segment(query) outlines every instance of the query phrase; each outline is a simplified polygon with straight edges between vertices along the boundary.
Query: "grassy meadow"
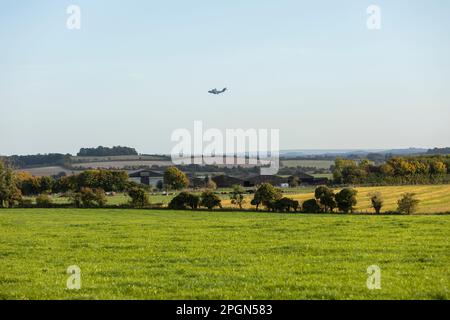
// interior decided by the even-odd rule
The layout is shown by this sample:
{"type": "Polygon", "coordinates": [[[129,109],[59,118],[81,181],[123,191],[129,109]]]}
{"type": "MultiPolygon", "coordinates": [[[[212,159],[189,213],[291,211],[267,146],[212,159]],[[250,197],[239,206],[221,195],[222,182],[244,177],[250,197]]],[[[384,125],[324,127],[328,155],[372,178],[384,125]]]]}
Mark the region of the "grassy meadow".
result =
{"type": "Polygon", "coordinates": [[[0,211],[0,299],[450,299],[450,216],[395,216],[311,215],[223,212],[164,211],[88,209],[5,209],[0,211]],[[367,290],[367,267],[378,264],[382,271],[382,290],[367,290]],[[68,290],[66,269],[74,264],[81,268],[82,288],[78,291],[68,290]]]}

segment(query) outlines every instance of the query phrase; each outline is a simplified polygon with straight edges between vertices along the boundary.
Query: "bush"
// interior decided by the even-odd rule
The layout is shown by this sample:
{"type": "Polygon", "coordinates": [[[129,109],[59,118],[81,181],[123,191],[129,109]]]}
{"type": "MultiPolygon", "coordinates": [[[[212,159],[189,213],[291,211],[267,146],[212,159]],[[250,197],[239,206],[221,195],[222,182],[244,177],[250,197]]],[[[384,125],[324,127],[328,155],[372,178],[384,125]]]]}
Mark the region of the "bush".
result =
{"type": "Polygon", "coordinates": [[[134,187],[127,192],[128,195],[131,199],[130,204],[132,207],[139,208],[143,208],[149,205],[149,198],[147,192],[143,189],[134,187]]]}
{"type": "Polygon", "coordinates": [[[242,209],[242,207],[245,202],[245,198],[244,196],[245,190],[242,186],[238,185],[234,185],[233,188],[232,192],[230,194],[231,203],[234,205],[236,205],[240,208],[238,209],[242,209]]]}
{"type": "Polygon", "coordinates": [[[209,210],[213,210],[216,207],[222,208],[221,201],[221,200],[217,195],[210,191],[206,191],[202,193],[200,205],[209,209],[209,210]]]}
{"type": "Polygon", "coordinates": [[[402,214],[410,215],[417,211],[418,206],[420,202],[419,200],[415,198],[415,194],[413,193],[407,193],[402,196],[402,197],[398,202],[398,209],[396,210],[402,214]]]}
{"type": "Polygon", "coordinates": [[[381,193],[375,193],[371,195],[371,202],[372,206],[377,214],[380,214],[382,208],[384,203],[381,193]]]}
{"type": "Polygon", "coordinates": [[[77,207],[91,208],[96,207],[101,207],[105,206],[107,201],[106,199],[106,195],[103,189],[97,188],[99,189],[83,188],[80,191],[80,192],[72,194],[70,198],[71,198],[73,204],[77,207]]]}
{"type": "Polygon", "coordinates": [[[336,208],[337,204],[335,200],[335,196],[333,190],[332,190],[326,186],[319,186],[315,191],[315,197],[317,200],[317,202],[321,208],[323,212],[331,212],[336,208]]]}
{"type": "Polygon", "coordinates": [[[53,202],[51,197],[47,194],[42,194],[37,197],[36,198],[36,204],[38,208],[48,208],[52,206],[53,202]]]}
{"type": "Polygon", "coordinates": [[[309,199],[311,200],[307,200],[303,203],[302,210],[305,213],[320,213],[321,211],[321,209],[319,205],[316,200],[317,199],[309,199]]]}
{"type": "Polygon", "coordinates": [[[172,199],[172,200],[169,204],[169,209],[182,210],[187,209],[187,207],[189,207],[194,210],[197,209],[200,203],[200,197],[196,195],[191,194],[187,192],[182,192],[172,199]]]}
{"type": "Polygon", "coordinates": [[[277,212],[289,212],[293,209],[296,213],[298,209],[300,204],[299,202],[289,198],[283,197],[285,198],[277,199],[279,200],[270,201],[268,204],[268,208],[270,211],[277,212]]]}
{"type": "Polygon", "coordinates": [[[356,194],[357,196],[357,191],[354,189],[349,188],[345,188],[340,191],[340,192],[336,194],[335,198],[336,200],[337,206],[339,210],[345,213],[353,212],[354,211],[354,207],[357,203],[356,194]]]}
{"type": "Polygon", "coordinates": [[[265,183],[261,185],[260,185],[256,191],[254,195],[254,199],[251,202],[252,205],[255,205],[257,210],[258,210],[261,204],[268,208],[270,210],[269,206],[270,207],[271,207],[273,202],[282,198],[282,192],[269,183],[265,183]]]}

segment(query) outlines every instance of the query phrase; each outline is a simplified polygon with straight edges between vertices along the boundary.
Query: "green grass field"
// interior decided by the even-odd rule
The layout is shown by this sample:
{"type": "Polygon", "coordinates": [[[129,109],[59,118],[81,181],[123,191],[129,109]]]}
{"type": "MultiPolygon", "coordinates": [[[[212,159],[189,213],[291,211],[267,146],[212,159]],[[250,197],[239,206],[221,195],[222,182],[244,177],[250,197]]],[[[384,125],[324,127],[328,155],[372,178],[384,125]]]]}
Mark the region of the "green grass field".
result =
{"type": "Polygon", "coordinates": [[[0,211],[0,299],[450,299],[450,216],[382,216],[277,214],[259,213],[180,212],[131,210],[17,209],[0,211]],[[382,290],[367,290],[367,268],[371,265],[378,265],[382,271],[382,290]],[[80,266],[82,274],[82,288],[78,291],[68,290],[66,269],[72,265],[80,266]]]}

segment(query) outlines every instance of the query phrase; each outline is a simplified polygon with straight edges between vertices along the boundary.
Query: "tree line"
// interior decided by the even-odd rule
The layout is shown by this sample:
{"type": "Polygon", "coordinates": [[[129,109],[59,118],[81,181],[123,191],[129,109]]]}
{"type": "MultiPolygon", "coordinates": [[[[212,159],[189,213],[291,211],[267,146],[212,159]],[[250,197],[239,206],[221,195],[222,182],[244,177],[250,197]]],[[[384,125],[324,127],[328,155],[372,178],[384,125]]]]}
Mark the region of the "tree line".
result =
{"type": "Polygon", "coordinates": [[[78,151],[77,156],[89,156],[87,157],[96,156],[101,156],[99,157],[108,156],[113,156],[134,155],[138,155],[138,152],[133,148],[121,146],[115,146],[111,148],[109,147],[108,147],[99,146],[95,148],[81,148],[79,152],[78,151]]]}
{"type": "Polygon", "coordinates": [[[335,164],[332,169],[333,175],[333,180],[335,184],[374,184],[381,185],[404,184],[432,184],[445,183],[449,181],[448,175],[450,174],[450,156],[428,156],[406,157],[396,157],[389,159],[383,164],[376,165],[372,162],[368,160],[357,161],[345,159],[336,159],[335,164]]]}

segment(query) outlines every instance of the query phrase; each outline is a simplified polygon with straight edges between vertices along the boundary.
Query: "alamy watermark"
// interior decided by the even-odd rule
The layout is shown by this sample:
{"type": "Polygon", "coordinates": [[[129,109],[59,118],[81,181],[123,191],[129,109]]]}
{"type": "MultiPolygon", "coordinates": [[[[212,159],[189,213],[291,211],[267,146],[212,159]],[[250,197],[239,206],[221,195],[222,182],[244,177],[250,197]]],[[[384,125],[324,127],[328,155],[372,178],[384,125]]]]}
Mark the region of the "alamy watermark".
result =
{"type": "Polygon", "coordinates": [[[279,167],[279,129],[226,129],[224,132],[218,129],[212,128],[204,130],[203,122],[195,120],[193,132],[187,129],[176,129],[172,134],[171,138],[172,142],[177,142],[171,152],[172,162],[176,165],[188,165],[192,164],[205,165],[248,165],[261,166],[261,175],[274,175],[278,173],[279,167]]]}
{"type": "Polygon", "coordinates": [[[369,16],[366,24],[368,29],[371,30],[380,30],[381,28],[381,9],[379,6],[375,5],[370,5],[367,9],[366,11],[369,16]]]}
{"type": "Polygon", "coordinates": [[[370,290],[380,290],[381,288],[381,269],[380,267],[376,265],[372,265],[367,268],[367,272],[368,276],[367,281],[367,288],[370,290]]]}
{"type": "Polygon", "coordinates": [[[77,5],[71,5],[67,7],[66,12],[69,16],[66,21],[66,25],[67,29],[72,30],[80,30],[81,28],[81,8],[77,5]]]}
{"type": "Polygon", "coordinates": [[[66,285],[69,290],[80,290],[81,288],[81,271],[80,267],[79,267],[75,265],[68,267],[67,272],[70,275],[67,280],[66,285]]]}

